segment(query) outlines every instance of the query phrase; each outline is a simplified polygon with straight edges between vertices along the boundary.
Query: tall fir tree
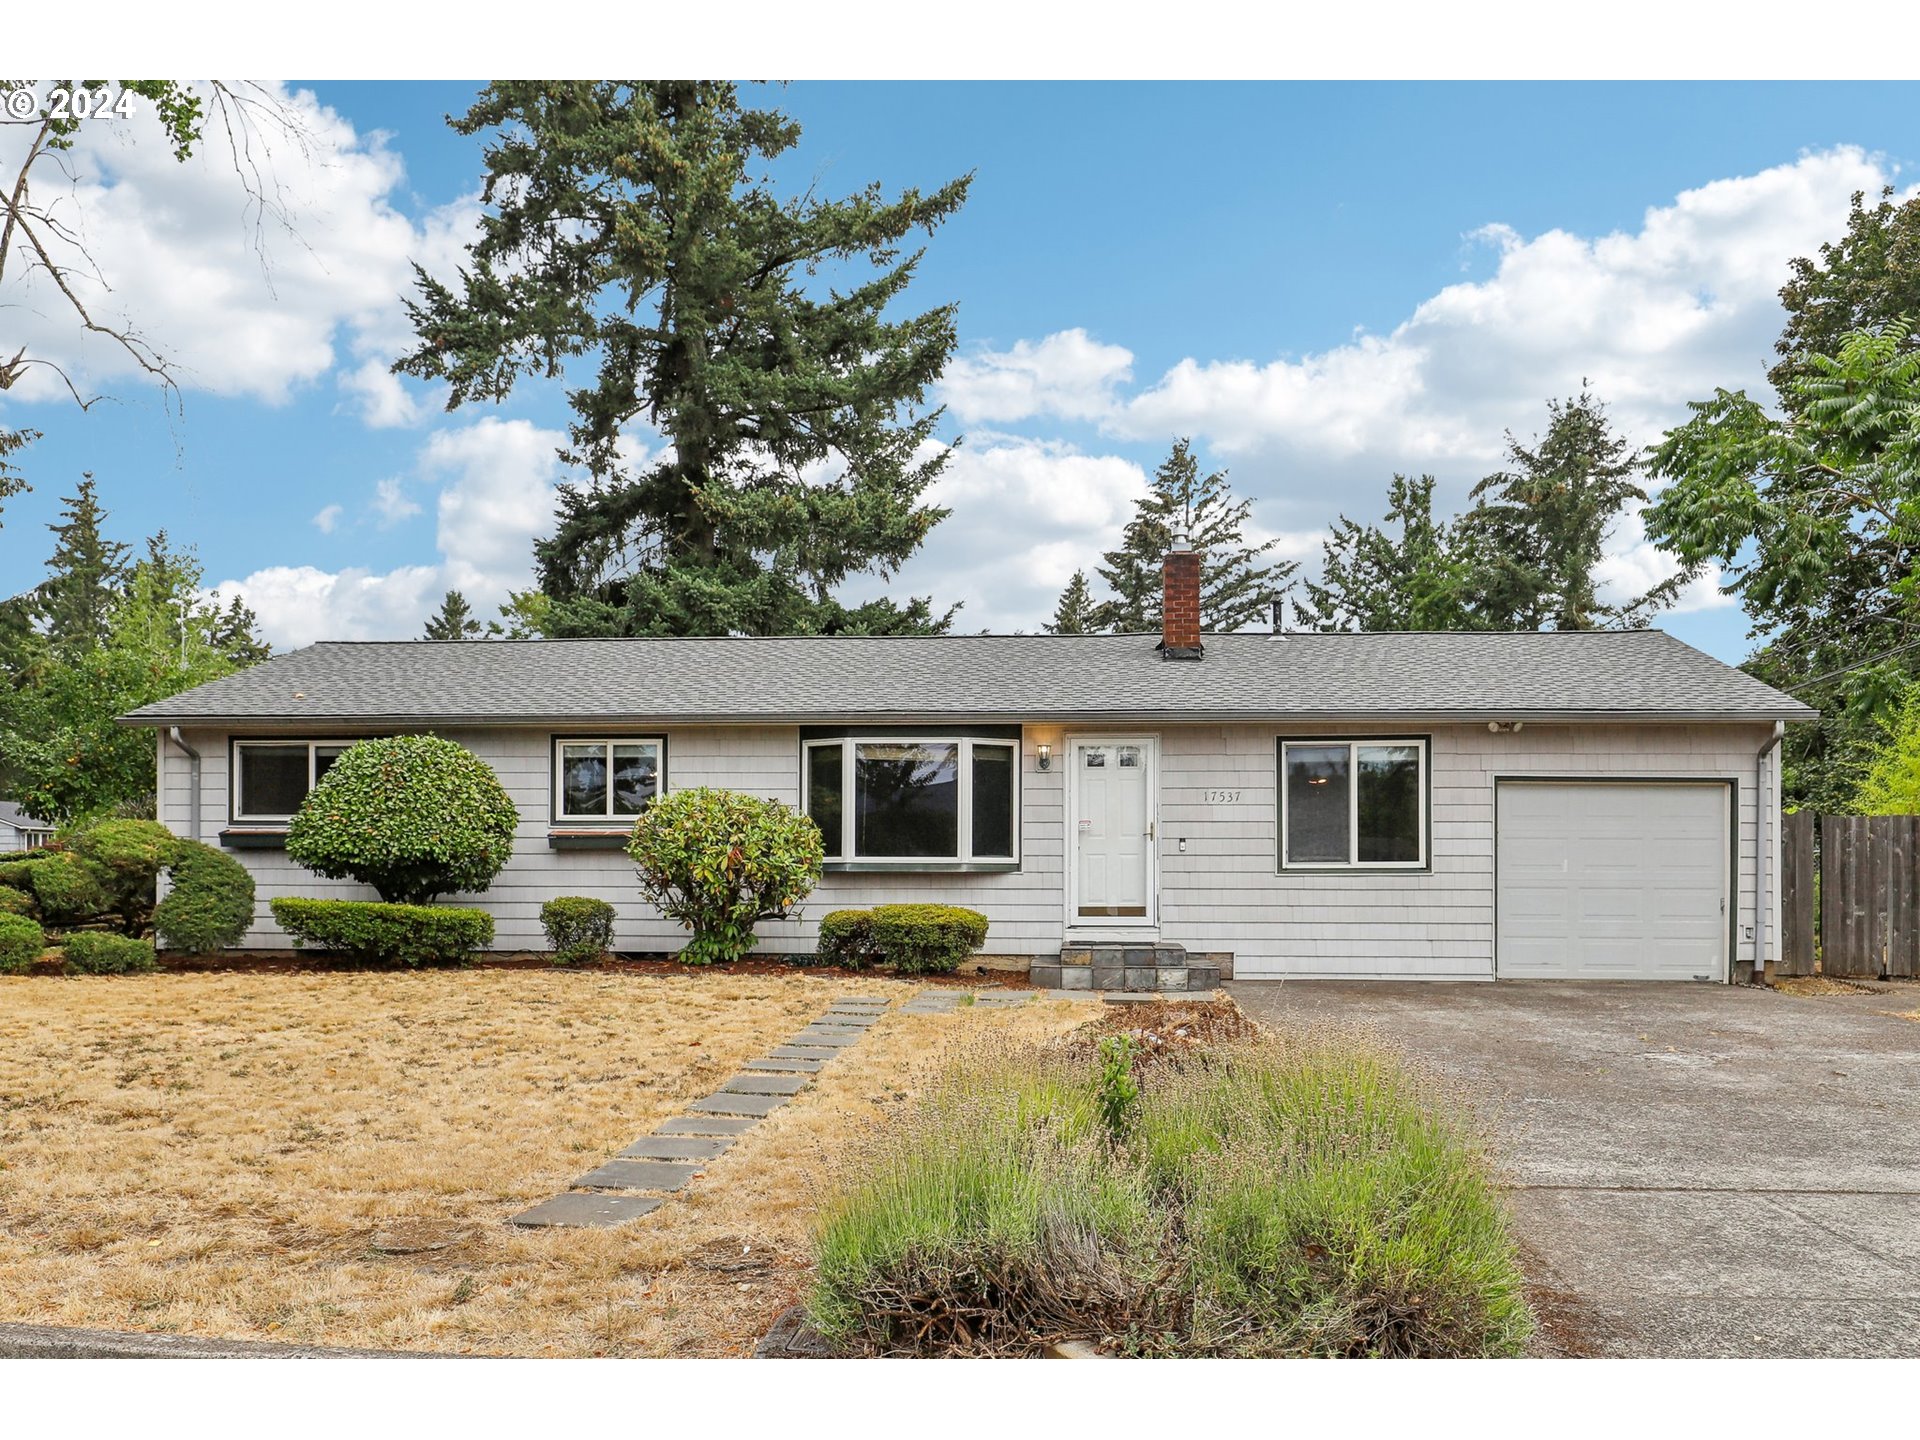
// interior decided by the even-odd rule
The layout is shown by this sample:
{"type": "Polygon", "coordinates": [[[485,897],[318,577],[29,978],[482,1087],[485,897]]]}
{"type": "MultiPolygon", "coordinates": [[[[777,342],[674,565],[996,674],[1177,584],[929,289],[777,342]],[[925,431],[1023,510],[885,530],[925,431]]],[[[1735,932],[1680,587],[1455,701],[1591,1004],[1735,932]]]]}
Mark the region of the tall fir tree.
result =
{"type": "Polygon", "coordinates": [[[469,603],[460,591],[451,589],[445,593],[440,610],[427,621],[422,638],[431,641],[454,641],[479,639],[484,631],[481,623],[473,615],[469,603]]]}
{"type": "Polygon", "coordinates": [[[1082,634],[1098,630],[1098,612],[1085,571],[1076,570],[1061,595],[1052,618],[1043,628],[1050,634],[1082,634]]]}
{"type": "Polygon", "coordinates": [[[775,109],[747,107],[731,82],[495,82],[453,127],[463,135],[486,133],[485,218],[456,290],[418,271],[419,299],[408,306],[421,344],[395,368],[448,383],[450,406],[505,397],[523,375],[574,380],[568,462],[586,468],[591,483],[563,489],[555,532],[535,546],[550,634],[702,634],[944,630],[928,601],[841,606],[833,590],[854,574],[894,575],[946,512],[923,501],[950,453],[933,439],[938,414],[922,403],[955,347],[954,306],[899,314],[922,252],[900,248],[911,231],[930,231],[962,206],[971,177],[888,199],[875,184],[845,199],[781,195],[766,172],[799,141],[799,126],[775,109]],[[653,425],[670,447],[636,457],[632,428],[653,425]],[[578,356],[592,374],[567,372],[578,356]]]}
{"type": "Polygon", "coordinates": [[[37,431],[0,427],[0,513],[4,512],[5,501],[29,487],[26,478],[17,465],[9,458],[40,437],[37,431]]]}
{"type": "Polygon", "coordinates": [[[95,478],[86,472],[73,496],[63,498],[62,521],[48,527],[56,537],[56,546],[47,563],[48,577],[37,587],[35,609],[52,651],[62,656],[90,651],[106,641],[112,610],[129,573],[127,545],[106,539],[102,528],[107,515],[98,502],[95,478]]]}
{"type": "Polygon", "coordinates": [[[1482,630],[1487,625],[1474,606],[1478,562],[1452,524],[1433,515],[1435,479],[1431,474],[1412,478],[1396,474],[1391,481],[1384,525],[1361,525],[1342,514],[1324,544],[1320,579],[1302,581],[1296,620],[1302,628],[1326,631],[1482,630]]]}
{"type": "Polygon", "coordinates": [[[1642,465],[1635,449],[1612,428],[1605,405],[1584,389],[1576,398],[1548,401],[1548,428],[1531,446],[1507,433],[1507,469],[1485,477],[1471,491],[1476,503],[1456,525],[1456,536],[1479,553],[1477,610],[1491,628],[1579,630],[1645,625],[1653,613],[1673,602],[1686,577],[1674,576],[1639,596],[1609,604],[1599,599],[1599,571],[1606,541],[1631,505],[1647,503],[1648,495],[1637,479],[1642,465]]]}
{"type": "Polygon", "coordinates": [[[1272,599],[1284,590],[1297,567],[1294,562],[1262,562],[1278,541],[1249,544],[1244,536],[1252,502],[1233,496],[1224,470],[1202,474],[1188,439],[1180,438],[1153,475],[1148,495],[1138,500],[1119,549],[1105,553],[1098,572],[1113,594],[1097,610],[1098,630],[1143,633],[1160,627],[1164,560],[1178,532],[1203,555],[1201,613],[1202,628],[1213,633],[1238,630],[1268,619],[1272,599]]]}

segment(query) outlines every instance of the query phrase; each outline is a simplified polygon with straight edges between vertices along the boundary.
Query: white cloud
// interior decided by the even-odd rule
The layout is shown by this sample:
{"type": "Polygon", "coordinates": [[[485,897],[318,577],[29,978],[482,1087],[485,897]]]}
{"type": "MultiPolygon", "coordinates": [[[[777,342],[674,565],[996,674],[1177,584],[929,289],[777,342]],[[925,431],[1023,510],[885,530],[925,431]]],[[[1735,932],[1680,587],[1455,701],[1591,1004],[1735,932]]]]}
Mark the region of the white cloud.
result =
{"type": "Polygon", "coordinates": [[[332,534],[344,512],[342,504],[334,503],[326,506],[312,517],[312,523],[324,534],[332,534]]]}
{"type": "Polygon", "coordinates": [[[1038,342],[1019,340],[1009,351],[980,353],[950,362],[939,386],[940,397],[962,421],[1010,422],[1044,413],[1070,419],[1094,419],[1106,414],[1113,408],[1115,387],[1131,379],[1132,353],[1123,347],[1095,342],[1084,329],[1076,328],[1050,335],[1038,342]]]}
{"type": "MultiPolygon", "coordinates": [[[[1159,445],[1184,434],[1233,465],[1236,490],[1255,499],[1262,520],[1307,535],[1339,512],[1377,519],[1391,473],[1432,471],[1441,481],[1442,508],[1461,505],[1472,482],[1495,467],[1508,429],[1527,437],[1545,427],[1547,398],[1573,395],[1587,381],[1632,444],[1649,444],[1717,386],[1765,391],[1764,372],[1783,319],[1777,297],[1791,257],[1813,253],[1842,229],[1851,192],[1875,192],[1896,173],[1885,161],[1856,147],[1839,147],[1747,176],[1713,181],[1646,211],[1637,229],[1588,238],[1557,229],[1529,237],[1495,222],[1469,237],[1492,252],[1489,277],[1444,287],[1384,335],[1365,334],[1323,352],[1268,360],[1188,356],[1139,389],[1126,386],[1128,352],[1072,330],[968,359],[948,399],[962,418],[1093,420],[1115,439],[1159,445]]],[[[1673,574],[1671,563],[1646,543],[1634,520],[1612,540],[1607,573],[1621,594],[1673,574]]],[[[1729,604],[1710,575],[1689,587],[1684,610],[1729,604]]]]}
{"type": "MultiPolygon", "coordinates": [[[[490,617],[512,589],[525,588],[532,581],[532,541],[550,527],[561,466],[555,452],[565,436],[524,421],[486,417],[468,426],[435,432],[421,449],[417,467],[421,480],[439,485],[436,501],[438,564],[403,566],[383,574],[356,568],[334,573],[310,566],[275,566],[213,587],[224,597],[239,595],[258,613],[264,635],[280,650],[323,640],[416,637],[446,589],[461,589],[479,616],[490,617]]],[[[373,509],[401,519],[423,508],[404,493],[401,480],[388,479],[378,485],[373,509]]],[[[331,506],[314,519],[338,523],[340,506],[331,506]]]]}
{"type": "Polygon", "coordinates": [[[223,603],[237,595],[258,614],[263,633],[278,651],[298,648],[325,639],[397,638],[416,637],[442,595],[439,566],[408,566],[378,575],[359,568],[330,573],[313,566],[275,566],[255,572],[241,580],[226,580],[212,587],[223,603]]]}
{"type": "MultiPolygon", "coordinates": [[[[185,163],[176,163],[151,116],[81,126],[69,159],[76,178],[69,186],[52,167],[37,170],[36,194],[71,226],[99,269],[82,264],[73,281],[88,306],[106,321],[131,324],[175,366],[182,389],[282,404],[299,388],[320,379],[347,355],[362,363],[340,380],[371,424],[409,424],[416,403],[383,367],[410,339],[400,297],[412,289],[411,259],[449,274],[479,211],[473,196],[439,208],[417,223],[396,207],[405,179],[402,161],[379,133],[364,133],[306,92],[275,86],[274,94],[305,130],[304,143],[265,120],[248,149],[261,168],[262,190],[284,209],[290,235],[269,214],[257,226],[216,116],[199,151],[185,163]]],[[[146,384],[116,345],[81,332],[47,279],[14,264],[0,298],[10,309],[9,344],[63,363],[89,389],[130,395],[146,384]]],[[[51,371],[35,368],[9,394],[15,402],[59,400],[64,394],[51,371]]],[[[30,130],[0,126],[0,162],[17,156],[30,130]]]]}
{"type": "Polygon", "coordinates": [[[353,370],[341,372],[337,384],[348,396],[363,421],[371,428],[402,428],[414,426],[423,418],[424,409],[399,377],[393,374],[387,364],[377,358],[367,360],[353,370]]]}
{"type": "Polygon", "coordinates": [[[421,513],[421,505],[407,496],[400,479],[390,477],[377,481],[374,498],[369,504],[380,528],[387,529],[421,513]]]}

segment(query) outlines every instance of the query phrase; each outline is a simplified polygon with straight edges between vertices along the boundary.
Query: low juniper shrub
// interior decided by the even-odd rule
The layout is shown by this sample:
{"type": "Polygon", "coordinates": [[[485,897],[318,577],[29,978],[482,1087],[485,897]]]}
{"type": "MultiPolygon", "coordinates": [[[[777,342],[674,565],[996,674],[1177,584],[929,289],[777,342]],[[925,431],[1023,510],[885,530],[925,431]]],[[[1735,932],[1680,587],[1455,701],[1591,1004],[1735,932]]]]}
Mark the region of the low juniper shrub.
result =
{"type": "Polygon", "coordinates": [[[153,922],[162,942],[170,949],[191,953],[207,953],[238,944],[253,923],[255,911],[255,887],[251,874],[238,861],[211,846],[193,840],[179,840],[169,867],[170,889],[153,912],[153,922]]]}
{"type": "Polygon", "coordinates": [[[67,972],[96,975],[151,973],[158,968],[154,946],[150,941],[98,931],[79,931],[66,936],[62,942],[64,966],[67,972]]]}
{"type": "Polygon", "coordinates": [[[40,925],[26,915],[0,912],[0,974],[25,974],[46,949],[45,934],[40,925]]]}

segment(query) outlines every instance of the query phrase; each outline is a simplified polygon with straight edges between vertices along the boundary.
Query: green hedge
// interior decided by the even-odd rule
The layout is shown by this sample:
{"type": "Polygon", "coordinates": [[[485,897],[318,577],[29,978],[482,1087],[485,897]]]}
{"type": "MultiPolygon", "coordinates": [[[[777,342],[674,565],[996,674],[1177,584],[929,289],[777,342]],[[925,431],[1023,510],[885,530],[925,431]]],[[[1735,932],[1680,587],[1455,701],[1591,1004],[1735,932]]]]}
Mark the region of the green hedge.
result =
{"type": "Polygon", "coordinates": [[[871,911],[872,944],[882,960],[902,973],[952,973],[966,957],[982,947],[988,932],[988,920],[982,913],[961,907],[931,904],[905,904],[878,906],[871,911]]]}
{"type": "Polygon", "coordinates": [[[251,874],[237,860],[212,847],[196,841],[178,840],[169,866],[170,886],[168,894],[153,911],[153,924],[166,947],[190,953],[206,953],[237,944],[254,921],[255,887],[251,874]]]}
{"type": "Polygon", "coordinates": [[[99,931],[80,931],[67,936],[62,943],[65,968],[69,972],[95,975],[149,973],[159,968],[152,942],[99,931]]]}
{"type": "Polygon", "coordinates": [[[30,917],[36,913],[37,908],[31,895],[21,890],[0,883],[0,914],[25,915],[30,917]]]}
{"type": "Polygon", "coordinates": [[[820,922],[817,946],[818,955],[823,962],[853,969],[863,969],[874,963],[878,958],[873,939],[871,911],[857,909],[843,909],[830,912],[820,922]]]}
{"type": "Polygon", "coordinates": [[[492,943],[494,929],[492,916],[478,909],[339,900],[284,898],[271,901],[272,914],[298,947],[308,945],[365,962],[409,965],[458,964],[492,943]]]}
{"type": "Polygon", "coordinates": [[[598,959],[612,947],[615,912],[612,905],[597,898],[567,896],[550,899],[542,906],[541,919],[556,964],[587,963],[598,959]]]}
{"type": "Polygon", "coordinates": [[[23,915],[0,913],[0,974],[24,974],[46,949],[44,932],[38,923],[23,915]]]}

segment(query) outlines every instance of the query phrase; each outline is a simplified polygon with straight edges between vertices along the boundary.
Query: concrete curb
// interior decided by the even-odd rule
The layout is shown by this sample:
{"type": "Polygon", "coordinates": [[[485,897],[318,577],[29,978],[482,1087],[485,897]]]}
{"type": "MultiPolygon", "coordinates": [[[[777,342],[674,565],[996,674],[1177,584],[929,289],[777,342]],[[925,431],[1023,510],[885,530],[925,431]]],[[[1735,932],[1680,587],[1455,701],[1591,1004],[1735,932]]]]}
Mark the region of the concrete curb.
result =
{"type": "Polygon", "coordinates": [[[310,1346],[269,1342],[214,1339],[148,1332],[125,1332],[18,1324],[0,1324],[0,1359],[139,1359],[162,1358],[203,1359],[269,1358],[278,1359],[395,1359],[445,1359],[462,1357],[430,1353],[310,1346]]]}

